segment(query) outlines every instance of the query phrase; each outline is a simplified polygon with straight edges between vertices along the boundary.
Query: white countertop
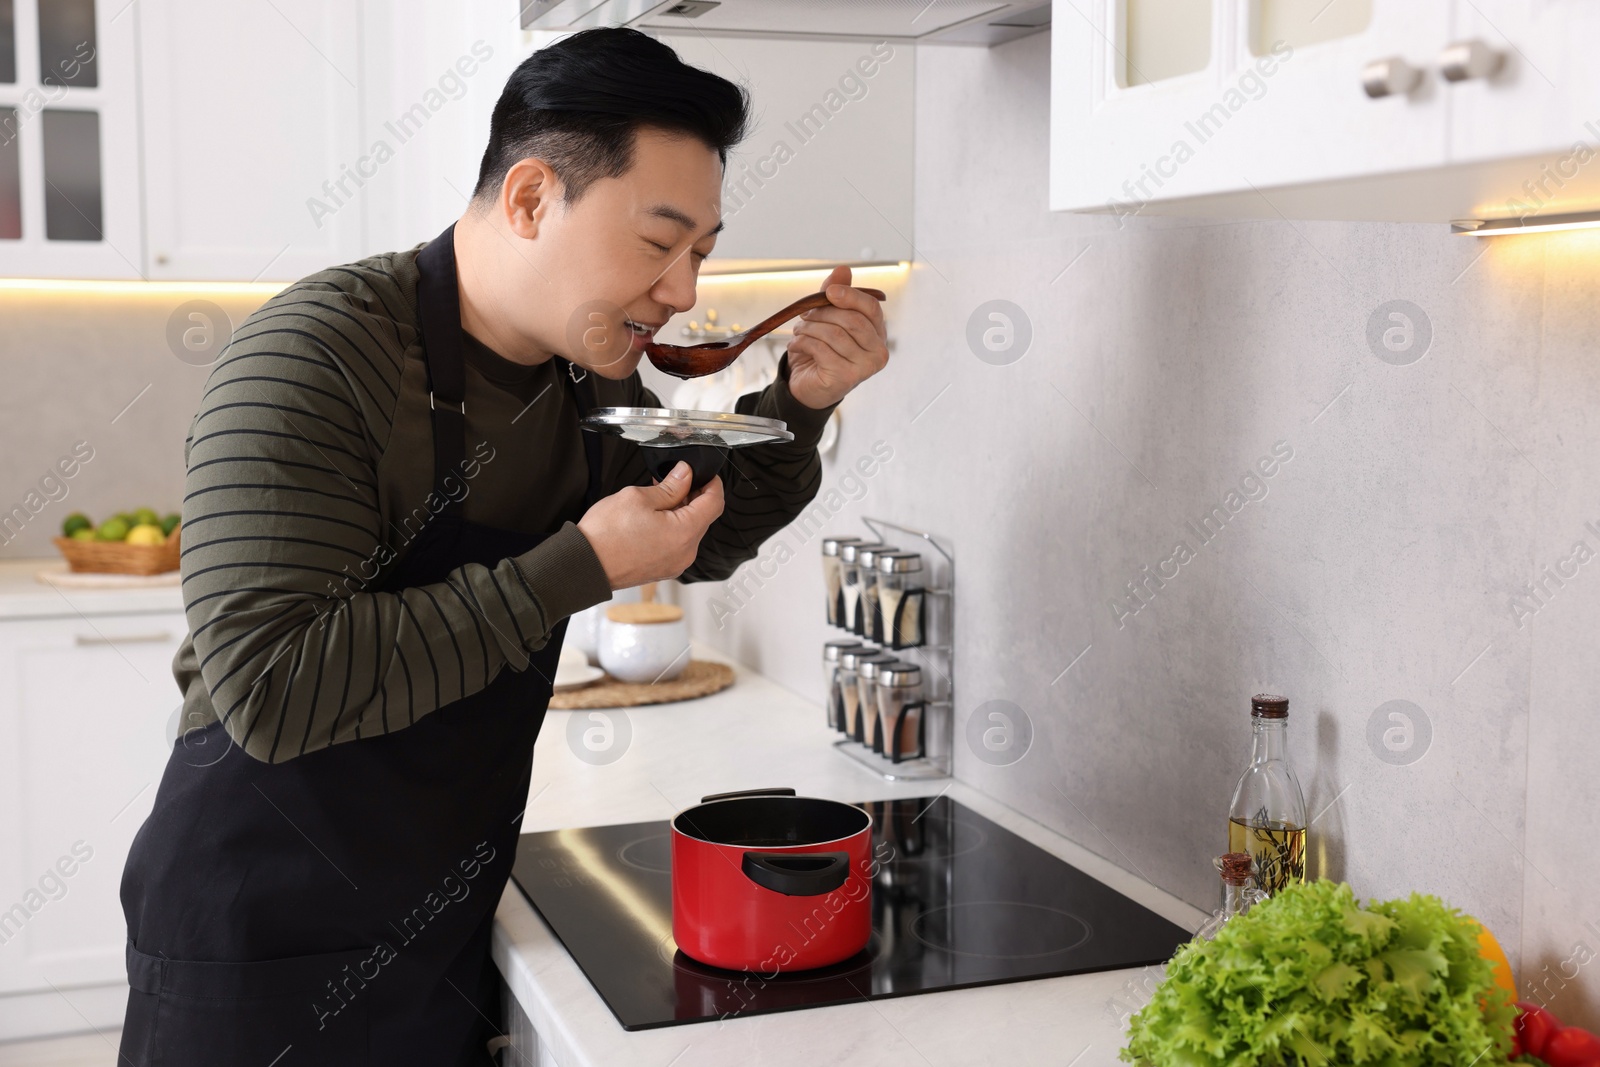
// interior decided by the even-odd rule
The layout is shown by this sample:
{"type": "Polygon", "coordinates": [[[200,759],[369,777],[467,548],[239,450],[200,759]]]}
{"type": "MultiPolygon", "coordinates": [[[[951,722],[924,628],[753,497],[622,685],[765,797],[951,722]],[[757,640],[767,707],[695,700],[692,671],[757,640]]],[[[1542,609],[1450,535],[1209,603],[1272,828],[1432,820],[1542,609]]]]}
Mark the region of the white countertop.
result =
{"type": "MultiPolygon", "coordinates": [[[[747,1064],[806,1067],[836,1064],[915,1065],[1098,1067],[1116,1064],[1127,1013],[1143,1004],[1158,972],[1148,968],[1045,979],[680,1025],[634,1032],[625,1031],[572,959],[512,881],[499,902],[493,957],[546,1047],[540,1051],[561,1067],[690,1067],[747,1064]]],[[[766,786],[794,786],[800,794],[852,801],[931,795],[943,792],[1189,930],[1197,928],[1204,914],[965,785],[951,781],[888,783],[834,750],[821,707],[734,663],[738,676],[734,686],[708,698],[625,711],[630,745],[616,762],[598,766],[581,761],[567,744],[569,720],[582,712],[548,711],[537,745],[524,832],[670,818],[705,794],[766,786]]],[[[695,657],[731,662],[710,648],[695,646],[695,657]]]]}
{"type": "Polygon", "coordinates": [[[65,568],[60,556],[13,559],[0,562],[0,620],[179,611],[184,610],[181,589],[177,584],[150,588],[118,589],[83,589],[59,588],[40,581],[34,576],[41,570],[65,568]]]}

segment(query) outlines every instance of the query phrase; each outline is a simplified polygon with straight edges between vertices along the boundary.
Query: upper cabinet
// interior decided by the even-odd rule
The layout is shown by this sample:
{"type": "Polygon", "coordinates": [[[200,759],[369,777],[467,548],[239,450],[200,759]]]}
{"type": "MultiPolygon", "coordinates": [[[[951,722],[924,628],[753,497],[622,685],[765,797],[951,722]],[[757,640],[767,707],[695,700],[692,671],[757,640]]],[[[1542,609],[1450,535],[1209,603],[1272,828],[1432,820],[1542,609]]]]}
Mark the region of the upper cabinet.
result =
{"type": "MultiPolygon", "coordinates": [[[[460,215],[472,193],[495,102],[513,68],[530,54],[567,34],[522,29],[516,0],[451,5],[429,0],[134,0],[0,0],[0,276],[286,282],[348,260],[426,242],[460,215]]],[[[748,86],[754,107],[749,137],[728,159],[722,198],[726,227],[705,273],[778,267],[895,262],[911,258],[915,46],[907,41],[778,39],[687,34],[662,36],[686,61],[748,86]]]]}
{"type": "Polygon", "coordinates": [[[912,259],[913,187],[913,114],[916,47],[903,41],[814,41],[758,37],[738,38],[664,34],[660,37],[686,62],[746,86],[752,99],[752,124],[745,141],[728,155],[720,207],[726,226],[703,273],[765,268],[899,262],[912,259]]]}
{"type": "Polygon", "coordinates": [[[218,3],[213,0],[138,0],[148,237],[148,278],[195,280],[289,280],[356,257],[361,249],[364,174],[373,166],[358,137],[362,89],[360,7],[352,0],[274,0],[270,2],[218,3]]]}
{"type": "MultiPolygon", "coordinates": [[[[1600,6],[1582,0],[1488,3],[1463,0],[1056,0],[1052,48],[1051,208],[1059,210],[1266,217],[1435,221],[1515,215],[1523,183],[1571,152],[1575,141],[1600,141],[1600,130],[1584,126],[1600,115],[1600,72],[1581,52],[1600,30],[1600,6]]],[[[1600,175],[1573,173],[1538,210],[1571,211],[1600,206],[1600,175]]]]}
{"type": "Polygon", "coordinates": [[[0,275],[50,275],[95,278],[138,277],[143,257],[140,221],[139,145],[137,135],[135,18],[127,5],[99,0],[0,0],[0,275]]]}

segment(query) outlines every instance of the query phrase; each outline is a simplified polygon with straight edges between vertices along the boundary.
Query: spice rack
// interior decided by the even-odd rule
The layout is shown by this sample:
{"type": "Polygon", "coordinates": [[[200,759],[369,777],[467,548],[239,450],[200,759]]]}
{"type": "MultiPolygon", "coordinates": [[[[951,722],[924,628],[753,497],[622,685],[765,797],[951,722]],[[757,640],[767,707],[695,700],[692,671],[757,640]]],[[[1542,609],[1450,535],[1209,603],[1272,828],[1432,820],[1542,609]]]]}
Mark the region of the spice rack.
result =
{"type": "MultiPolygon", "coordinates": [[[[884,520],[862,516],[862,520],[879,543],[889,543],[885,528],[924,541],[933,551],[925,555],[930,565],[922,594],[921,643],[894,648],[885,643],[882,648],[921,667],[924,680],[923,728],[925,732],[922,756],[895,762],[850,737],[834,741],[837,752],[891,781],[950,777],[952,767],[954,728],[954,557],[948,543],[925,531],[884,520]]],[[[843,633],[855,636],[853,629],[834,627],[843,633]]]]}

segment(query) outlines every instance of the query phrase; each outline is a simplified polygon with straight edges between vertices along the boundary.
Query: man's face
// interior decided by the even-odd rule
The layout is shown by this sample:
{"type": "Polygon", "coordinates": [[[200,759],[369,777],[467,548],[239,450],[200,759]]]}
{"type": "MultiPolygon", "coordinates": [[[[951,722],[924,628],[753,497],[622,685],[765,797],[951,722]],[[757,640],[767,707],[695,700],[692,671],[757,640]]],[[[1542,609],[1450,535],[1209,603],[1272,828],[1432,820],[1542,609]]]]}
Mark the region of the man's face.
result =
{"type": "Polygon", "coordinates": [[[542,213],[536,240],[529,244],[541,277],[533,278],[532,292],[539,293],[541,345],[607,378],[624,379],[636,370],[649,336],[636,333],[630,322],[656,331],[672,316],[694,307],[699,264],[712,250],[720,223],[720,190],[724,169],[716,151],[693,137],[642,128],[636,133],[633,166],[619,178],[604,178],[592,183],[574,206],[552,201],[542,213]]]}

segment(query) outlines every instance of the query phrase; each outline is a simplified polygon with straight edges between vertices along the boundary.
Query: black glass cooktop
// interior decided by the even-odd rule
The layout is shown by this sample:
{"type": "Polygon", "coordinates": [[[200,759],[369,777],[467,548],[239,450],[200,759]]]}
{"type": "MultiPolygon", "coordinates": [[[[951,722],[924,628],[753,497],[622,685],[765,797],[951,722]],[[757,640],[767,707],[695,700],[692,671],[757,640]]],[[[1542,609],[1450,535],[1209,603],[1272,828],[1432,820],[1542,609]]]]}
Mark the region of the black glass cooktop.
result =
{"type": "Polygon", "coordinates": [[[1162,963],[1191,935],[1176,925],[965,806],[943,796],[862,803],[873,819],[873,856],[887,856],[873,884],[873,938],[858,956],[826,968],[769,977],[705,966],[679,952],[671,934],[670,838],[667,821],[523,834],[512,875],[626,1030],[958,988],[1162,963]]]}

